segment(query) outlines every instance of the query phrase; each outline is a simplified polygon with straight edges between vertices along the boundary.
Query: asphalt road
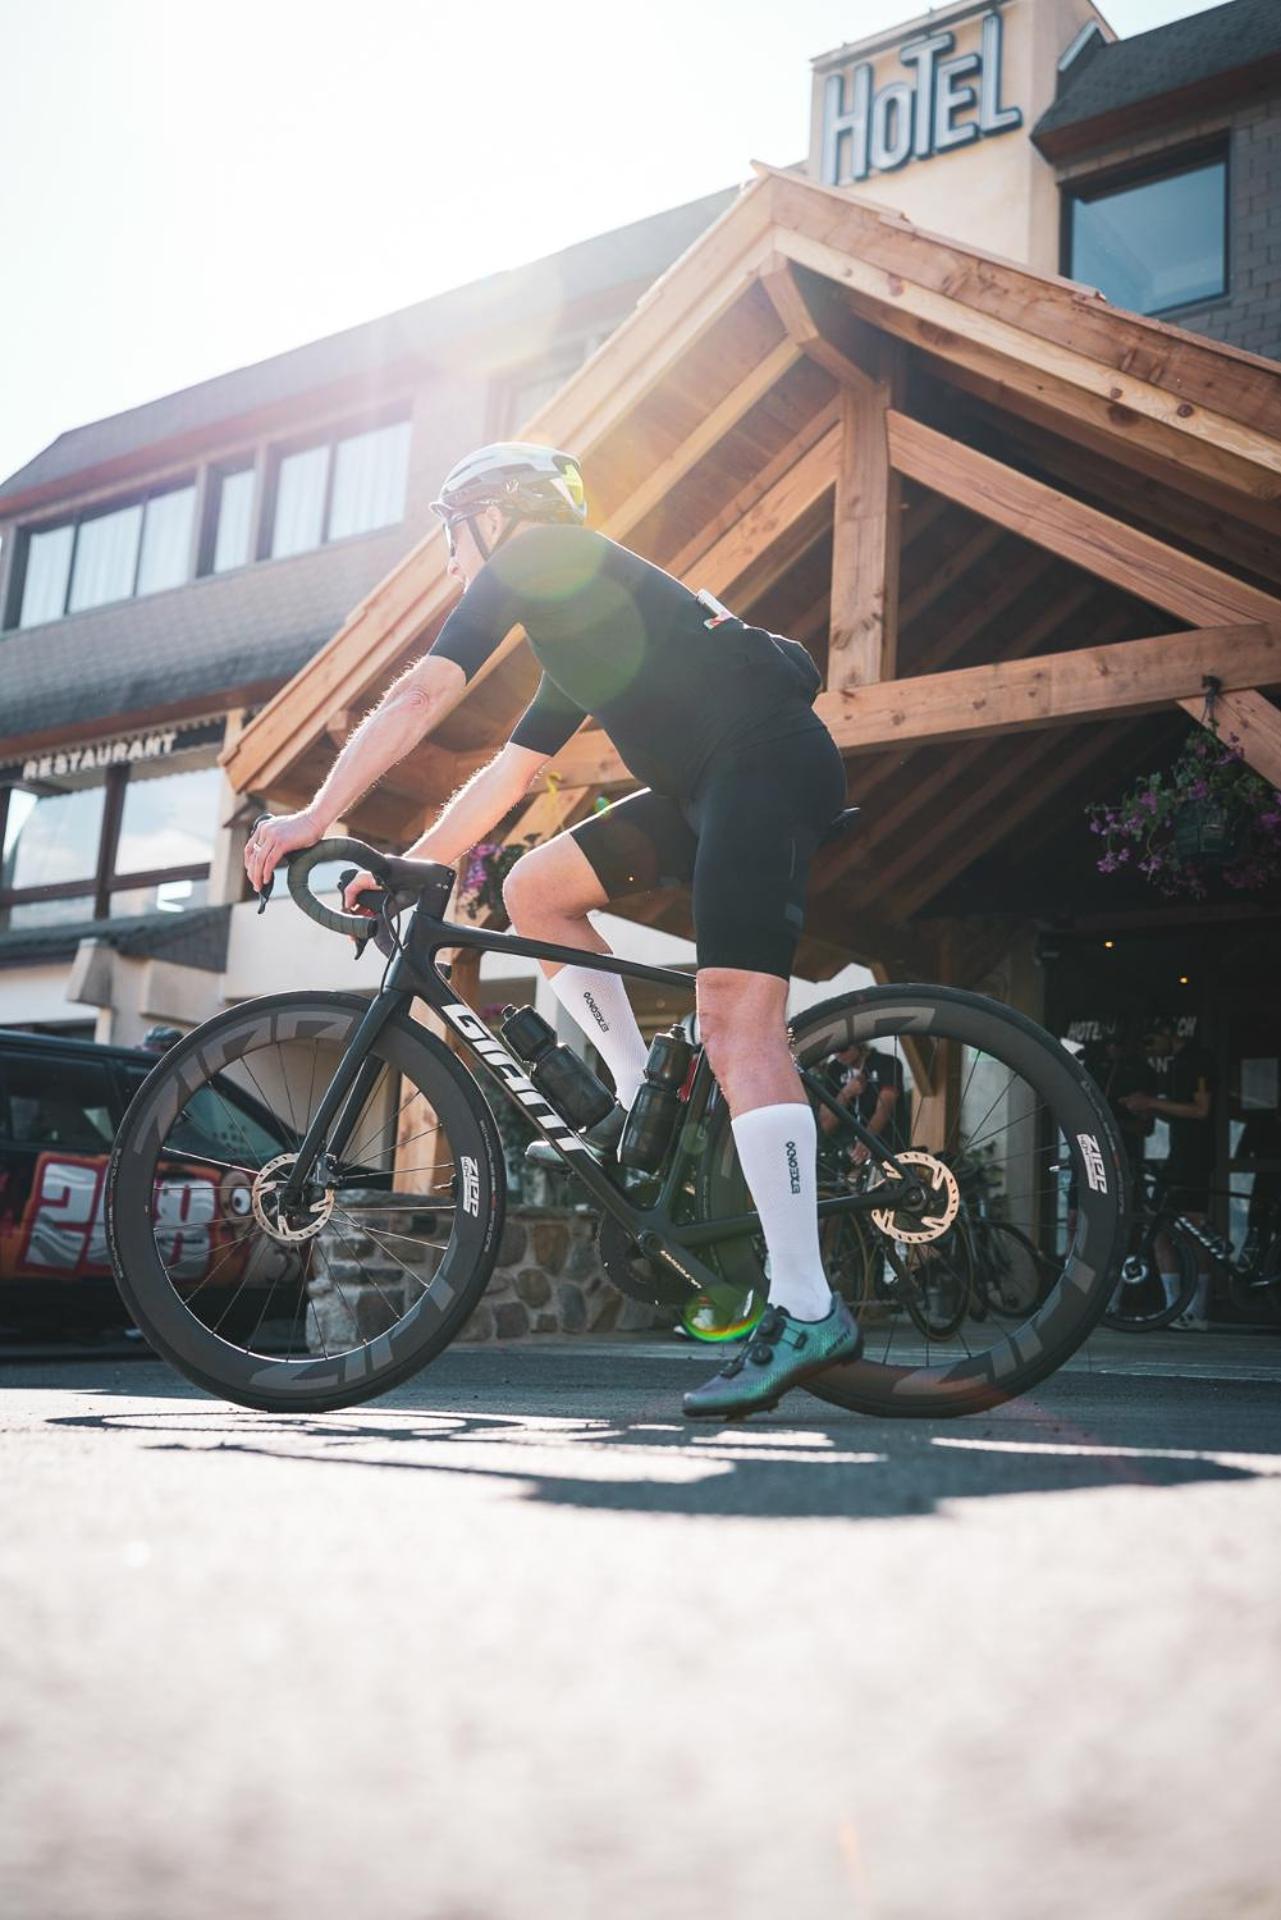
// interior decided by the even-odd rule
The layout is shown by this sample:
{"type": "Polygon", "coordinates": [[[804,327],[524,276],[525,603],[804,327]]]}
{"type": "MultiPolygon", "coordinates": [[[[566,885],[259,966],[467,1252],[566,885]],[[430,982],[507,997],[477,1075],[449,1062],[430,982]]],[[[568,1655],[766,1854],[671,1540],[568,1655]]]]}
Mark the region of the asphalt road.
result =
{"type": "Polygon", "coordinates": [[[748,1427],[689,1430],[679,1418],[679,1392],[708,1369],[707,1353],[655,1342],[547,1343],[457,1351],[389,1398],[341,1415],[283,1420],[211,1402],[152,1361],[5,1366],[0,1381],[5,1516],[0,1551],[0,1909],[12,1920],[752,1920],[979,1920],[1229,1920],[1281,1915],[1278,1343],[1114,1340],[1019,1403],[966,1423],[884,1423],[838,1413],[801,1394],[748,1427]]]}

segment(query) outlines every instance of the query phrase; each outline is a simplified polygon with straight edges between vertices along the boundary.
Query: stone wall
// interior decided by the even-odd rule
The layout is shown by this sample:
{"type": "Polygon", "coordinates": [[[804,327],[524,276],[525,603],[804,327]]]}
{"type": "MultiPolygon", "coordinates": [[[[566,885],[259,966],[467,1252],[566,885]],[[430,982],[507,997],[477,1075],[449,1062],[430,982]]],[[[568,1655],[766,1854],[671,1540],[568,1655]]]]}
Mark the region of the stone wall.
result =
{"type": "Polygon", "coordinates": [[[549,1209],[521,1208],[509,1212],[497,1263],[484,1297],[459,1336],[462,1341],[505,1340],[540,1334],[579,1334],[612,1331],[641,1331],[673,1324],[675,1316],[670,1312],[626,1298],[605,1276],[596,1253],[596,1221],[593,1215],[549,1209]]]}
{"type": "MultiPolygon", "coordinates": [[[[674,1325],[675,1313],[627,1298],[606,1278],[597,1256],[595,1216],[564,1209],[520,1207],[509,1210],[497,1262],[484,1296],[457,1338],[465,1342],[504,1341],[540,1334],[576,1335],[619,1331],[634,1332],[674,1325]]],[[[337,1351],[385,1331],[408,1307],[422,1284],[429,1283],[438,1253],[431,1244],[431,1211],[407,1218],[402,1207],[385,1219],[369,1206],[368,1193],[353,1194],[370,1232],[333,1222],[320,1237],[321,1255],[308,1286],[308,1342],[314,1352],[337,1351]],[[399,1234],[394,1258],[382,1233],[399,1234]],[[405,1233],[423,1236],[421,1248],[413,1251],[405,1233]]]]}

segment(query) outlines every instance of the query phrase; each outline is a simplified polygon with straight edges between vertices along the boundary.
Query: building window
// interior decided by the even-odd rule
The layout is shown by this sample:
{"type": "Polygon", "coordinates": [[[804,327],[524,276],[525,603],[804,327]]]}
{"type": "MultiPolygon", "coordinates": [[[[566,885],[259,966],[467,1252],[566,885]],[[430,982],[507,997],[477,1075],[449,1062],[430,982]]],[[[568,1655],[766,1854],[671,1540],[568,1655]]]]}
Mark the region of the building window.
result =
{"type": "Polygon", "coordinates": [[[0,931],[187,909],[204,904],[217,824],[220,775],[215,761],[222,725],[193,730],[191,747],[153,760],[116,758],[114,747],[65,750],[28,764],[10,784],[0,784],[3,857],[0,861],[0,931]]]}
{"type": "Polygon", "coordinates": [[[407,484],[410,423],[402,421],[281,453],[275,471],[269,554],[273,559],[312,550],[327,542],[394,524],[403,518],[407,484]]]}
{"type": "Polygon", "coordinates": [[[27,533],[18,625],[26,628],[59,618],[65,613],[81,611],[182,584],[189,577],[195,488],[190,482],[52,529],[27,533]]]}
{"type": "Polygon", "coordinates": [[[219,475],[217,482],[216,529],[212,558],[212,572],[221,573],[247,564],[252,554],[253,509],[255,486],[255,474],[252,465],[219,475]]]}
{"type": "Polygon", "coordinates": [[[1223,295],[1228,289],[1227,228],[1227,156],[1220,152],[1145,175],[1074,189],[1066,199],[1066,270],[1072,278],[1097,286],[1115,305],[1148,316],[1223,295]]]}
{"type": "Polygon", "coordinates": [[[517,368],[507,374],[498,388],[493,407],[494,429],[499,435],[515,432],[527,422],[549,401],[608,336],[608,328],[559,346],[555,352],[517,368]]]}

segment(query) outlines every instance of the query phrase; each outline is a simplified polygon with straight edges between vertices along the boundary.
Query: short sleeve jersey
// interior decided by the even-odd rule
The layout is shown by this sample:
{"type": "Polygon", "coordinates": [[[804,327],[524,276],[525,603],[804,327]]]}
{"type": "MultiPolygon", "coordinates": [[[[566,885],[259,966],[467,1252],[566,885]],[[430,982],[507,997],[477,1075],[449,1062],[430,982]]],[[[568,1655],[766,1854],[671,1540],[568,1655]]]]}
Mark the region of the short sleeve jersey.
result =
{"type": "Polygon", "coordinates": [[[688,799],[716,748],[770,722],[807,710],[809,695],[800,672],[768,634],[734,619],[709,629],[707,612],[690,590],[665,571],[588,528],[540,524],[520,531],[495,551],[446,621],[430,653],[457,663],[470,680],[514,626],[522,626],[543,672],[536,695],[511,735],[512,742],[549,756],[555,754],[589,715],[605,730],[633,775],[658,791],[688,799]]]}

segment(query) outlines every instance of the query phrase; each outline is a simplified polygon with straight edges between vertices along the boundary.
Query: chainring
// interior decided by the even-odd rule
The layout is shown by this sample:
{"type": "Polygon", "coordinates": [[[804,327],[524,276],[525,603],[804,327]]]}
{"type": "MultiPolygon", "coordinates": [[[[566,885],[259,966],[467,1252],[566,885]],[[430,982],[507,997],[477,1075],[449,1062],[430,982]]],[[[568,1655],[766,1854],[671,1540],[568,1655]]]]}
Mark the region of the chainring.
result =
{"type": "Polygon", "coordinates": [[[611,1215],[603,1214],[597,1234],[597,1249],[602,1266],[611,1282],[627,1297],[650,1305],[680,1306],[689,1296],[689,1287],[679,1276],[646,1254],[611,1215]]]}

